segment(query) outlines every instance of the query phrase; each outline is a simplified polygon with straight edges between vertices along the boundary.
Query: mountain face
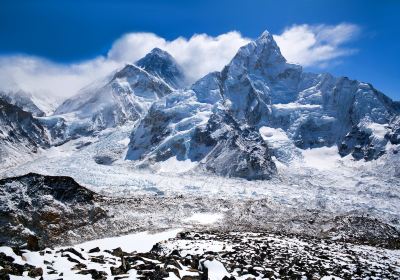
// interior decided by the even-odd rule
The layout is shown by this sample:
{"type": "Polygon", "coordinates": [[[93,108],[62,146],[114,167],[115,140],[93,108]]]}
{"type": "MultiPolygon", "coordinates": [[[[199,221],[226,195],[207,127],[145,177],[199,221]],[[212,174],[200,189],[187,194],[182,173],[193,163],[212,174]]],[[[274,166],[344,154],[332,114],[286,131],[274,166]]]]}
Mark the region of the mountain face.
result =
{"type": "Polygon", "coordinates": [[[210,73],[192,85],[191,89],[177,91],[154,103],[147,114],[141,121],[137,129],[132,132],[127,159],[140,161],[142,165],[149,166],[173,157],[179,160],[188,160],[195,162],[197,166],[221,175],[239,177],[250,179],[262,179],[271,177],[276,169],[271,157],[275,156],[281,162],[288,163],[303,149],[337,146],[341,156],[351,155],[356,159],[373,160],[384,154],[387,143],[398,144],[398,127],[399,105],[369,85],[343,77],[336,78],[328,74],[316,74],[304,72],[300,66],[287,63],[269,32],[264,32],[258,39],[241,48],[229,64],[220,72],[210,73]]]}
{"type": "Polygon", "coordinates": [[[286,63],[271,35],[265,32],[260,38],[241,48],[233,59],[222,71],[220,75],[212,74],[214,81],[207,76],[193,86],[193,89],[200,98],[207,95],[211,87],[215,102],[219,92],[221,102],[237,121],[245,125],[283,130],[286,137],[293,142],[296,147],[303,149],[337,145],[342,156],[351,154],[356,158],[376,159],[383,153],[390,133],[389,128],[400,111],[397,104],[368,84],[350,80],[346,77],[336,78],[328,74],[315,74],[303,72],[299,66],[286,63]]]}
{"type": "Polygon", "coordinates": [[[149,112],[132,134],[126,159],[140,161],[143,166],[150,166],[154,163],[165,161],[174,156],[178,160],[187,160],[198,163],[199,168],[224,176],[241,177],[249,179],[268,179],[275,171],[275,166],[271,159],[268,147],[262,139],[258,132],[251,128],[242,127],[225,110],[197,100],[193,91],[176,92],[157,102],[150,108],[149,112]]]}
{"type": "Polygon", "coordinates": [[[2,167],[8,167],[14,164],[20,160],[21,155],[35,153],[37,152],[39,148],[46,148],[50,146],[50,142],[45,129],[37,119],[29,112],[23,110],[17,106],[9,103],[0,97],[0,163],[2,167]]]}

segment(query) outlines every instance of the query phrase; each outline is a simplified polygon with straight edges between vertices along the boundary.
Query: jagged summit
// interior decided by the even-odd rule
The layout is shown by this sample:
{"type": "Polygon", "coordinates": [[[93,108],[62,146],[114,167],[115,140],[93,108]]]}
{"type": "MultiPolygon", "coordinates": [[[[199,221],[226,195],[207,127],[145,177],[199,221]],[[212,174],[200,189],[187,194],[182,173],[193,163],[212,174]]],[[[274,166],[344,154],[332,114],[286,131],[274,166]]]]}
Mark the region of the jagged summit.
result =
{"type": "Polygon", "coordinates": [[[136,65],[142,68],[151,74],[161,78],[172,87],[176,89],[183,87],[185,79],[183,71],[174,58],[167,52],[159,48],[155,48],[144,57],[136,62],[136,65]]]}
{"type": "Polygon", "coordinates": [[[279,68],[278,71],[286,64],[286,60],[283,56],[278,46],[273,37],[268,31],[264,31],[260,37],[244,46],[239,49],[239,50],[228,66],[234,66],[241,67],[252,70],[258,70],[262,71],[269,70],[273,70],[270,68],[279,68]]]}

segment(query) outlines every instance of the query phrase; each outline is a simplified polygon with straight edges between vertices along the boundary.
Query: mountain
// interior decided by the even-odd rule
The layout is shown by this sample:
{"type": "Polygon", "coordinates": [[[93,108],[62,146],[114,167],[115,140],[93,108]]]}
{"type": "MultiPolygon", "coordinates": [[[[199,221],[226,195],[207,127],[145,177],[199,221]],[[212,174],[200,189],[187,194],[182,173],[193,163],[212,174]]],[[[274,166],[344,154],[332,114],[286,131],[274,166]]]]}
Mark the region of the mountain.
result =
{"type": "MultiPolygon", "coordinates": [[[[398,103],[394,102],[369,84],[351,80],[345,77],[336,78],[328,74],[319,74],[306,73],[298,66],[286,62],[273,38],[268,32],[264,32],[257,40],[241,48],[233,59],[222,71],[219,79],[215,83],[219,85],[220,101],[233,116],[241,123],[259,128],[268,127],[276,135],[278,130],[282,130],[287,138],[298,148],[303,149],[337,145],[342,156],[352,154],[355,158],[375,159],[383,153],[387,140],[386,135],[391,133],[389,128],[393,123],[394,118],[400,114],[398,103]]],[[[195,84],[193,88],[198,96],[207,95],[209,84],[204,89],[195,84]]]]}
{"type": "Polygon", "coordinates": [[[50,143],[46,130],[39,121],[35,118],[31,112],[24,111],[24,110],[16,105],[10,103],[6,100],[0,97],[0,165],[4,168],[9,167],[17,163],[19,163],[31,155],[35,153],[41,148],[49,148],[50,143]]]}
{"type": "Polygon", "coordinates": [[[45,115],[45,113],[35,104],[33,100],[33,96],[30,94],[20,90],[21,91],[0,91],[0,98],[1,98],[6,101],[10,104],[15,105],[24,110],[25,111],[32,113],[32,115],[40,117],[45,115]]]}
{"type": "Polygon", "coordinates": [[[221,175],[254,179],[270,178],[275,172],[276,168],[272,156],[282,163],[289,164],[295,158],[301,157],[302,150],[336,146],[341,157],[351,154],[354,159],[374,160],[385,154],[388,143],[394,145],[399,143],[399,103],[393,101],[370,85],[344,77],[336,78],[329,74],[316,74],[304,72],[300,66],[286,62],[271,34],[264,32],[258,39],[240,48],[230,63],[220,72],[210,73],[192,85],[191,89],[177,91],[155,102],[132,134],[126,159],[139,161],[141,166],[151,166],[155,163],[175,158],[180,161],[189,161],[193,165],[221,175]]]}
{"type": "Polygon", "coordinates": [[[54,134],[54,138],[60,138],[60,135],[64,133],[61,138],[68,139],[77,137],[80,135],[87,135],[104,129],[121,125],[129,121],[136,121],[145,115],[153,102],[167,95],[173,91],[176,86],[181,84],[184,76],[176,62],[169,54],[158,49],[155,49],[135,64],[129,64],[99,82],[93,84],[83,89],[75,96],[62,103],[56,110],[53,116],[46,121],[47,125],[54,134]]]}
{"type": "Polygon", "coordinates": [[[156,77],[160,78],[173,88],[176,89],[183,88],[185,81],[185,77],[184,73],[182,69],[176,61],[169,53],[158,48],[154,48],[153,50],[144,57],[136,62],[135,64],[149,73],[156,77]]]}
{"type": "Polygon", "coordinates": [[[31,119],[47,133],[49,145],[58,145],[83,136],[98,137],[102,132],[111,133],[128,124],[132,124],[127,154],[119,150],[110,162],[125,159],[137,167],[161,170],[163,165],[176,166],[185,165],[184,171],[199,172],[209,172],[224,176],[251,179],[268,179],[276,176],[278,164],[289,166],[303,160],[305,151],[322,148],[334,148],[339,156],[360,160],[374,160],[389,152],[396,153],[400,138],[400,103],[393,101],[371,85],[344,77],[335,77],[327,73],[319,74],[305,72],[301,66],[288,63],[271,35],[266,31],[257,39],[240,48],[231,61],[219,72],[213,72],[198,80],[190,88],[184,88],[185,75],[173,57],[163,50],[156,48],[134,64],[130,64],[112,73],[107,77],[84,88],[75,96],[62,103],[51,116],[31,119]]]}

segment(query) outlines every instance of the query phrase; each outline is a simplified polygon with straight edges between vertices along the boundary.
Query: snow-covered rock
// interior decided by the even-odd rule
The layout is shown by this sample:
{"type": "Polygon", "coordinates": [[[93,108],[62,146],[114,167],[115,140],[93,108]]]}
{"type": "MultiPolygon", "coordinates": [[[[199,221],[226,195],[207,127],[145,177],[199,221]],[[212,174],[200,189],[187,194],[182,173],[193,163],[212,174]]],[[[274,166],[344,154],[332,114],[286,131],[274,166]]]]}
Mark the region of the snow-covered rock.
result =
{"type": "Polygon", "coordinates": [[[223,109],[199,102],[195,94],[189,90],[174,93],[154,104],[149,111],[148,115],[142,120],[137,128],[132,134],[126,159],[140,161],[142,165],[148,166],[161,161],[165,161],[172,157],[182,161],[188,160],[198,163],[199,168],[224,176],[235,177],[240,177],[248,179],[268,179],[275,171],[275,166],[271,159],[268,148],[259,134],[250,128],[242,127],[223,109]]]}
{"type": "Polygon", "coordinates": [[[68,231],[74,229],[93,223],[105,217],[105,211],[96,205],[97,194],[77,184],[71,177],[49,176],[45,176],[32,173],[22,176],[9,178],[0,180],[0,243],[5,244],[21,245],[35,237],[37,244],[34,246],[41,246],[59,242],[63,234],[68,234],[68,231]]]}
{"type": "Polygon", "coordinates": [[[398,104],[375,89],[371,85],[349,79],[345,77],[336,78],[329,74],[315,74],[303,72],[300,66],[287,63],[270,33],[264,32],[258,39],[241,48],[229,64],[220,72],[210,73],[192,85],[191,90],[180,90],[154,103],[148,113],[133,132],[127,159],[140,161],[146,166],[151,166],[158,162],[174,157],[182,161],[190,160],[198,166],[221,175],[258,179],[269,178],[275,168],[271,155],[282,163],[287,164],[302,157],[302,150],[315,148],[336,146],[341,157],[350,154],[356,159],[376,159],[385,153],[387,143],[395,144],[398,136],[396,117],[400,113],[398,104]],[[253,138],[239,137],[244,131],[253,138]]]}
{"type": "Polygon", "coordinates": [[[29,158],[33,154],[37,153],[40,148],[46,148],[50,146],[50,142],[45,129],[38,120],[29,112],[23,110],[19,107],[10,103],[1,97],[0,98],[0,165],[5,168],[21,163],[29,158]]]}
{"type": "Polygon", "coordinates": [[[37,116],[40,117],[45,115],[45,114],[33,101],[33,96],[30,94],[20,90],[21,91],[0,91],[0,98],[1,98],[6,101],[10,104],[18,106],[20,108],[25,111],[32,113],[33,116],[37,116]]]}
{"type": "MultiPolygon", "coordinates": [[[[253,134],[263,138],[272,151],[266,157],[273,155],[280,161],[286,164],[301,157],[302,149],[337,146],[339,155],[344,156],[350,154],[356,159],[374,160],[384,154],[387,143],[398,144],[398,125],[399,105],[370,85],[344,77],[336,78],[329,74],[316,74],[304,72],[300,66],[287,63],[270,33],[264,32],[258,39],[241,48],[229,64],[220,72],[212,72],[193,84],[192,91],[185,92],[191,97],[180,100],[180,105],[173,108],[175,116],[185,114],[185,121],[199,114],[196,110],[187,110],[194,104],[203,108],[201,111],[204,116],[204,109],[209,110],[208,117],[217,114],[228,116],[218,119],[223,123],[229,119],[237,123],[237,127],[253,130],[253,134]],[[264,137],[259,129],[269,130],[271,135],[264,137]],[[275,140],[277,136],[285,139],[275,140]]],[[[132,133],[131,150],[142,149],[141,154],[158,152],[162,157],[157,157],[156,162],[178,155],[183,160],[190,159],[204,163],[204,146],[196,148],[200,156],[194,158],[187,153],[189,146],[192,155],[196,138],[171,137],[175,132],[174,127],[162,132],[159,127],[168,127],[167,121],[156,117],[172,112],[171,108],[163,108],[157,105],[145,119],[148,124],[151,119],[157,118],[158,128],[146,132],[147,137],[142,137],[144,123],[132,133]],[[164,134],[168,136],[164,142],[148,141],[144,148],[141,141],[157,138],[161,139],[164,134]],[[157,110],[157,116],[152,113],[157,110]]],[[[185,126],[185,131],[197,131],[205,125],[193,122],[192,127],[185,126]]],[[[227,155],[228,161],[236,165],[238,164],[227,155]]],[[[229,174],[229,172],[219,171],[218,174],[229,174]]],[[[164,105],[169,101],[159,101],[164,105]]],[[[137,157],[127,157],[131,159],[140,159],[137,157]]],[[[208,169],[217,170],[213,167],[208,169]]]]}

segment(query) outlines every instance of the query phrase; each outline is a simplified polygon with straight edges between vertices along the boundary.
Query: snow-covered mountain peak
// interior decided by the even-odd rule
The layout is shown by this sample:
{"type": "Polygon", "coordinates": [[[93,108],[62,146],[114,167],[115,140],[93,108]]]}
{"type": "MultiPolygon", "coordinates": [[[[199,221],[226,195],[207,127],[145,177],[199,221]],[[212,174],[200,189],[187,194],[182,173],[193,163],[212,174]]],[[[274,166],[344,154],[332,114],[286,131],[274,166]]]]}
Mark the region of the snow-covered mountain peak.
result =
{"type": "Polygon", "coordinates": [[[158,48],[154,48],[153,50],[144,57],[137,61],[136,65],[145,70],[151,74],[162,79],[172,87],[176,89],[183,87],[185,79],[183,71],[174,58],[167,52],[158,48]]]}
{"type": "MultiPolygon", "coordinates": [[[[248,72],[252,72],[256,71],[261,72],[271,72],[272,69],[277,70],[285,70],[281,68],[287,68],[289,65],[286,65],[286,60],[281,53],[279,48],[272,35],[266,30],[260,37],[244,46],[240,48],[236,55],[228,66],[232,67],[236,66],[241,68],[245,68],[248,72]]],[[[300,68],[298,65],[296,68],[300,68]]],[[[293,67],[295,65],[291,65],[293,67]]]]}

